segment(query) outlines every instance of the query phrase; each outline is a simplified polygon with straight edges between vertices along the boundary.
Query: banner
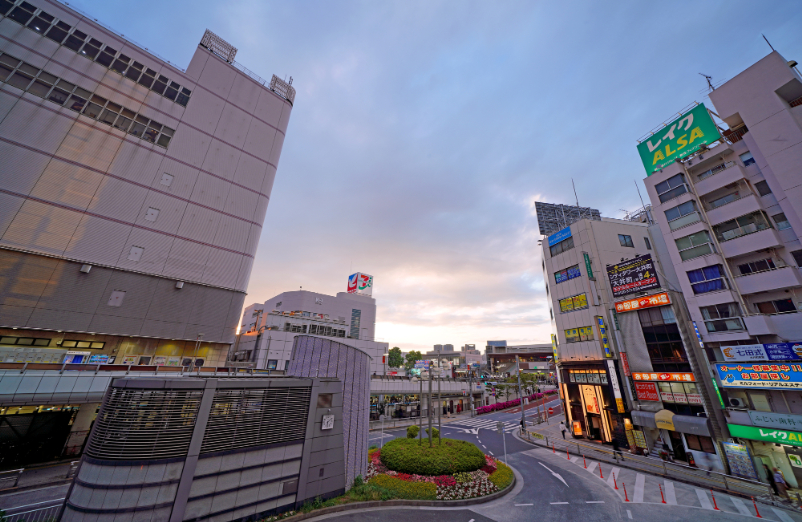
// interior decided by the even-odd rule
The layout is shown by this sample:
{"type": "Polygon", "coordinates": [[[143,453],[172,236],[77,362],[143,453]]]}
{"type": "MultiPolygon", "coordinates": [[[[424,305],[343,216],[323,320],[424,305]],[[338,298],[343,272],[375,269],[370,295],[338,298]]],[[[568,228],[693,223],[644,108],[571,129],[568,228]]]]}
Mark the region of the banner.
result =
{"type": "Polygon", "coordinates": [[[707,145],[721,138],[717,127],[704,105],[700,104],[667,125],[652,136],[637,146],[638,151],[648,176],[670,164],[689,155],[698,150],[700,145],[707,145]]]}
{"type": "Polygon", "coordinates": [[[775,388],[802,389],[802,366],[794,364],[733,364],[715,363],[715,368],[722,385],[727,388],[761,388],[766,389],[775,388]]]}
{"type": "Polygon", "coordinates": [[[802,433],[788,430],[781,430],[769,428],[762,428],[750,426],[731,424],[728,423],[727,426],[731,436],[772,443],[785,444],[797,446],[802,446],[802,433]]]}
{"type": "Polygon", "coordinates": [[[648,308],[662,306],[670,304],[670,300],[666,292],[661,293],[630,300],[615,302],[616,313],[632,311],[644,308],[648,308]]]}
{"type": "Polygon", "coordinates": [[[695,380],[693,373],[665,373],[667,372],[659,373],[647,373],[637,372],[633,374],[633,380],[640,381],[664,381],[687,382],[694,382],[695,380]]]}
{"type": "Polygon", "coordinates": [[[724,346],[720,348],[725,361],[781,361],[802,360],[802,343],[773,343],[769,344],[763,344],[724,346]]]}
{"type": "Polygon", "coordinates": [[[548,244],[550,247],[572,236],[571,231],[569,226],[549,236],[548,237],[548,244]]]}
{"type": "Polygon", "coordinates": [[[607,273],[613,294],[615,298],[624,296],[629,294],[661,287],[653,261],[650,253],[627,261],[612,265],[607,265],[607,273]]]}
{"type": "Polygon", "coordinates": [[[660,399],[658,393],[657,388],[655,383],[635,383],[635,388],[638,400],[643,401],[659,401],[660,399]]]}

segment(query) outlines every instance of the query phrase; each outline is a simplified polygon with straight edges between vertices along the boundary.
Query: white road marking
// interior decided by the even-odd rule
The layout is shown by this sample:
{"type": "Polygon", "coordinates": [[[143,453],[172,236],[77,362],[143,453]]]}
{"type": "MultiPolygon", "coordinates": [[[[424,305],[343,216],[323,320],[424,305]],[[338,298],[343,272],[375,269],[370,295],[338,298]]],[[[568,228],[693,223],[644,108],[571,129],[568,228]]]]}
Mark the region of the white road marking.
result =
{"type": "Polygon", "coordinates": [[[576,456],[570,459],[571,462],[578,465],[584,465],[582,462],[582,457],[576,456]]]}
{"type": "Polygon", "coordinates": [[[469,522],[474,522],[474,519],[470,519],[469,522]]]}
{"type": "Polygon", "coordinates": [[[589,464],[588,463],[587,471],[591,473],[593,473],[596,468],[598,464],[598,463],[594,461],[589,464]]]}
{"type": "Polygon", "coordinates": [[[494,453],[491,451],[489,451],[490,454],[494,456],[494,453]]]}
{"type": "Polygon", "coordinates": [[[526,504],[516,504],[514,505],[519,507],[522,506],[533,506],[533,504],[532,503],[528,503],[526,504]]]}
{"type": "Polygon", "coordinates": [[[482,444],[482,447],[486,449],[487,449],[485,445],[482,444]]]}
{"type": "Polygon", "coordinates": [[[620,468],[615,467],[611,469],[611,471],[610,475],[606,481],[609,487],[613,488],[616,486],[618,477],[619,477],[620,468]]]}
{"type": "Polygon", "coordinates": [[[747,516],[753,516],[749,510],[746,506],[741,499],[734,497],[728,497],[735,507],[740,514],[747,516]]]}
{"type": "Polygon", "coordinates": [[[627,510],[628,518],[631,519],[633,518],[630,510],[627,510]]]}
{"type": "Polygon", "coordinates": [[[559,505],[570,504],[567,502],[552,502],[550,504],[555,505],[559,505]]]}
{"type": "Polygon", "coordinates": [[[713,506],[710,500],[707,495],[707,492],[704,490],[696,488],[696,493],[699,500],[702,508],[705,509],[714,510],[713,506]]]}
{"type": "Polygon", "coordinates": [[[793,519],[787,514],[783,511],[776,508],[772,507],[772,509],[776,514],[781,521],[784,522],[793,522],[793,519]]]}
{"type": "Polygon", "coordinates": [[[666,480],[664,482],[664,489],[665,499],[667,504],[677,505],[677,503],[674,486],[673,482],[666,480]]]}
{"type": "Polygon", "coordinates": [[[537,462],[546,469],[554,476],[559,479],[562,483],[568,487],[569,487],[563,478],[557,473],[556,473],[552,470],[546,466],[541,462],[537,462]]]}
{"type": "Polygon", "coordinates": [[[591,504],[598,504],[605,503],[605,501],[586,501],[586,503],[591,504]]]}
{"type": "Polygon", "coordinates": [[[639,473],[636,476],[635,488],[632,501],[636,503],[641,503],[643,502],[645,482],[645,476],[639,473]]]}

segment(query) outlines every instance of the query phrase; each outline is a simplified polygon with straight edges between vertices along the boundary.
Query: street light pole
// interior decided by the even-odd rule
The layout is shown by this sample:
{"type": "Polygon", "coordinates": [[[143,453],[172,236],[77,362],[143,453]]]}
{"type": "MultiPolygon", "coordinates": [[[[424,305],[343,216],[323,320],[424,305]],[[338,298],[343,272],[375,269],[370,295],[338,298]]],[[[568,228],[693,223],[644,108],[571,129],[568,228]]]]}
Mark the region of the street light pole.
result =
{"type": "Polygon", "coordinates": [[[432,446],[432,421],[433,423],[432,414],[432,410],[431,406],[432,398],[432,368],[430,363],[429,368],[428,379],[429,383],[428,388],[428,403],[427,407],[428,425],[429,427],[428,432],[430,447],[432,446]]]}
{"type": "Polygon", "coordinates": [[[523,435],[525,428],[525,420],[524,403],[524,399],[522,395],[521,384],[521,375],[520,360],[518,355],[516,355],[517,374],[518,390],[521,408],[521,434],[523,435]]]}
{"type": "Polygon", "coordinates": [[[442,402],[441,385],[442,378],[441,355],[440,349],[438,349],[438,411],[438,431],[439,433],[441,430],[442,402]]]}
{"type": "Polygon", "coordinates": [[[469,365],[469,400],[470,416],[472,417],[474,416],[473,407],[473,391],[472,386],[473,372],[472,367],[471,369],[469,365]]]}

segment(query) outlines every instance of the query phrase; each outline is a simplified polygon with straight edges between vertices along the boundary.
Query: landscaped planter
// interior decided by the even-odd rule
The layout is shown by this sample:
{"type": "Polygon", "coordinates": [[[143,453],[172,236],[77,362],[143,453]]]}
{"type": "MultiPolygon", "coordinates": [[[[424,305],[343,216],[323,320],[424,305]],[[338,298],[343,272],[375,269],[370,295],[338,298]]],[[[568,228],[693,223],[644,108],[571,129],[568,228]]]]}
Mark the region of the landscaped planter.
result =
{"type": "MultiPolygon", "coordinates": [[[[502,410],[520,405],[520,399],[515,399],[511,401],[500,402],[493,404],[476,408],[477,415],[502,410]]],[[[542,393],[536,393],[527,397],[530,402],[541,399],[549,396],[554,395],[558,392],[555,390],[542,393]]]]}

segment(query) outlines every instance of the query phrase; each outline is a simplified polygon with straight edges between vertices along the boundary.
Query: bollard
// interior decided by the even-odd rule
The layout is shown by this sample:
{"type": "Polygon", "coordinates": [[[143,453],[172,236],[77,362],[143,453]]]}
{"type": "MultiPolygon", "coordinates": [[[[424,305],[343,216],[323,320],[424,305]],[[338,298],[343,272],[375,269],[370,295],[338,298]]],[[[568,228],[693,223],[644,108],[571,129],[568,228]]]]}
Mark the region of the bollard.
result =
{"type": "Polygon", "coordinates": [[[658,485],[660,489],[662,504],[666,504],[666,503],[662,489],[661,485],[659,483],[658,485]]]}
{"type": "Polygon", "coordinates": [[[587,469],[586,460],[585,461],[585,457],[583,454],[583,464],[585,469],[587,469]]]}
{"type": "Polygon", "coordinates": [[[755,498],[753,497],[751,497],[753,501],[753,503],[756,513],[756,517],[758,518],[762,518],[762,517],[759,513],[756,503],[755,498]]]}
{"type": "Polygon", "coordinates": [[[603,479],[603,477],[601,463],[599,463],[599,466],[600,478],[603,479]]]}
{"type": "Polygon", "coordinates": [[[552,447],[553,445],[553,453],[556,453],[556,451],[553,443],[552,447]]]}
{"type": "Polygon", "coordinates": [[[570,460],[570,455],[566,447],[566,450],[567,460],[570,460]]]}
{"type": "Polygon", "coordinates": [[[625,485],[626,484],[622,482],[622,486],[624,490],[625,496],[625,502],[629,502],[625,485]]]}
{"type": "Polygon", "coordinates": [[[613,472],[614,484],[615,487],[613,488],[616,490],[618,490],[616,478],[614,473],[613,472]]]}
{"type": "Polygon", "coordinates": [[[714,509],[715,510],[720,510],[717,506],[717,505],[714,494],[712,488],[711,491],[711,496],[713,501],[714,509]]]}

